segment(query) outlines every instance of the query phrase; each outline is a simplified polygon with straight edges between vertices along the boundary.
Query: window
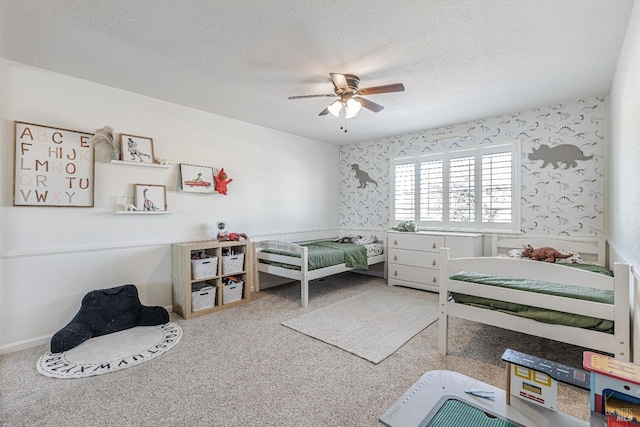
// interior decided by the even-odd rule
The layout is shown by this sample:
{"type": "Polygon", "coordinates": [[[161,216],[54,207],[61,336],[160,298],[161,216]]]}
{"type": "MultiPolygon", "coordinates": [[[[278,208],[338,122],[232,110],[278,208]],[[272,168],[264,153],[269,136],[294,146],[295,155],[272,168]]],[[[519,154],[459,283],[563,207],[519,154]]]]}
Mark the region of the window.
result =
{"type": "Polygon", "coordinates": [[[400,221],[413,220],[424,228],[452,230],[504,230],[519,231],[519,188],[520,150],[519,140],[507,143],[486,145],[476,147],[394,159],[392,169],[392,224],[400,221]]]}

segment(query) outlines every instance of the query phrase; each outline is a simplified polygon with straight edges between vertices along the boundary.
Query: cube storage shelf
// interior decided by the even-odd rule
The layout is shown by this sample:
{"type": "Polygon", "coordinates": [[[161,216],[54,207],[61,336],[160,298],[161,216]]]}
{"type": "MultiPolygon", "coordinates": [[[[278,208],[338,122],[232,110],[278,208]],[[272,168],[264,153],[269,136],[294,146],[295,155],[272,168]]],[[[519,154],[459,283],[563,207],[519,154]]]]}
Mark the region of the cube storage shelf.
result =
{"type": "Polygon", "coordinates": [[[188,319],[249,302],[253,281],[252,255],[250,241],[204,241],[172,244],[172,269],[173,283],[172,287],[173,307],[174,312],[184,318],[188,319]],[[240,286],[233,286],[233,289],[225,289],[223,280],[233,276],[240,280],[240,286]],[[216,296],[208,294],[209,290],[201,291],[202,287],[214,287],[216,296]],[[232,255],[227,252],[233,251],[232,255]]]}

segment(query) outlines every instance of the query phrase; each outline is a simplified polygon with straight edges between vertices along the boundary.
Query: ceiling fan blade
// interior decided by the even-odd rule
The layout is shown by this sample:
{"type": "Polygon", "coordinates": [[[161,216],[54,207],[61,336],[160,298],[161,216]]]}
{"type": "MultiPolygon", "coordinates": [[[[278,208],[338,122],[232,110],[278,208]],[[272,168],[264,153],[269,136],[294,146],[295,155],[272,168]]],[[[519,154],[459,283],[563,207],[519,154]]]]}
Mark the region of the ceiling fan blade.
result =
{"type": "Polygon", "coordinates": [[[294,99],[312,98],[319,97],[334,97],[337,95],[333,94],[319,94],[315,95],[308,95],[294,96],[290,96],[287,98],[291,100],[294,99]]]}
{"type": "Polygon", "coordinates": [[[327,106],[326,108],[319,113],[319,116],[323,116],[329,114],[329,110],[327,106]]]}
{"type": "Polygon", "coordinates": [[[365,98],[355,96],[354,99],[356,99],[362,106],[363,107],[368,109],[376,113],[379,112],[385,108],[381,105],[371,101],[365,98]]]}
{"type": "Polygon", "coordinates": [[[330,73],[331,78],[336,88],[339,89],[348,90],[349,88],[347,80],[345,76],[345,75],[337,73],[330,73]]]}
{"type": "Polygon", "coordinates": [[[368,95],[384,93],[405,91],[403,83],[395,83],[397,84],[392,84],[377,86],[366,88],[359,89],[357,92],[358,95],[368,95]]]}

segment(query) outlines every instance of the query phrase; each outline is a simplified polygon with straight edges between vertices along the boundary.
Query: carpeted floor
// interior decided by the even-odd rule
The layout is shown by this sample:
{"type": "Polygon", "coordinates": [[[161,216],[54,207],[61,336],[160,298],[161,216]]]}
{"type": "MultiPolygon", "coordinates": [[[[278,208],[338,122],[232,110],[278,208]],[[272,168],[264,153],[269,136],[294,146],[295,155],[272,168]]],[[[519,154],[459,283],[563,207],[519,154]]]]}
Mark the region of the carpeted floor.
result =
{"type": "MultiPolygon", "coordinates": [[[[396,293],[437,301],[436,294],[398,287],[388,288],[382,279],[349,273],[310,283],[310,308],[304,309],[299,306],[299,284],[288,284],[253,294],[251,303],[186,321],[172,314],[171,319],[183,329],[183,335],[179,344],[161,357],[128,369],[100,376],[69,380],[44,377],[36,372],[35,363],[48,346],[41,346],[0,357],[0,426],[305,426],[379,426],[378,419],[425,371],[437,369],[453,370],[499,387],[504,387],[504,364],[500,359],[505,347],[580,368],[584,349],[460,320],[452,319],[450,352],[445,358],[439,355],[437,346],[438,332],[437,322],[426,328],[394,353],[377,365],[281,325],[284,321],[366,291],[383,288],[396,293]]],[[[586,420],[589,412],[588,392],[560,384],[559,407],[561,411],[586,420]]]]}

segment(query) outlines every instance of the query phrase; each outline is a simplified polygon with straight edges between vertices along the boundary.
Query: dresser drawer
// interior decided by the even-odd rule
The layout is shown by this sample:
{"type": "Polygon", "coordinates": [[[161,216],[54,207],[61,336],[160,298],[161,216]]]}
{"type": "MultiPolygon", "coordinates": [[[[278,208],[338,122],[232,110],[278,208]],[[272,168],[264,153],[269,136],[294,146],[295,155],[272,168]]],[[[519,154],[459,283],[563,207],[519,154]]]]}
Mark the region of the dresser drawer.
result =
{"type": "Polygon", "coordinates": [[[432,285],[438,285],[440,272],[438,269],[429,269],[417,267],[401,265],[390,264],[388,274],[390,279],[395,279],[407,281],[432,285]]]}
{"type": "Polygon", "coordinates": [[[389,249],[388,260],[390,264],[399,264],[427,268],[440,268],[441,260],[441,253],[413,251],[415,250],[396,249],[392,248],[389,249]]]}
{"type": "Polygon", "coordinates": [[[439,252],[444,245],[445,241],[444,236],[439,236],[425,235],[410,233],[405,234],[397,233],[390,233],[388,236],[388,244],[389,248],[399,248],[413,250],[424,251],[439,252]]]}

